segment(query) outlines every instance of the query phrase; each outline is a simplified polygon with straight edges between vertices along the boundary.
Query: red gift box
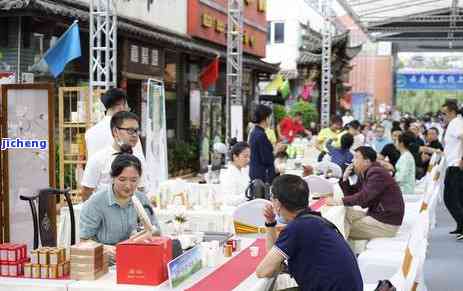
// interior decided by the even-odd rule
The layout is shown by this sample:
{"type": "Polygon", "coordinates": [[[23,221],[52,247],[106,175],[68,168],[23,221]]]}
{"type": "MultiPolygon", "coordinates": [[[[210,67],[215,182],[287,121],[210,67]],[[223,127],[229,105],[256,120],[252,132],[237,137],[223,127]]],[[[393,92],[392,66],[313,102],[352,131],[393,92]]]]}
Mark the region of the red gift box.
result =
{"type": "Polygon", "coordinates": [[[116,245],[116,258],[117,280],[118,284],[152,285],[156,286],[162,283],[168,279],[167,263],[172,260],[172,240],[166,237],[153,237],[139,241],[133,241],[127,240],[116,245]]]}

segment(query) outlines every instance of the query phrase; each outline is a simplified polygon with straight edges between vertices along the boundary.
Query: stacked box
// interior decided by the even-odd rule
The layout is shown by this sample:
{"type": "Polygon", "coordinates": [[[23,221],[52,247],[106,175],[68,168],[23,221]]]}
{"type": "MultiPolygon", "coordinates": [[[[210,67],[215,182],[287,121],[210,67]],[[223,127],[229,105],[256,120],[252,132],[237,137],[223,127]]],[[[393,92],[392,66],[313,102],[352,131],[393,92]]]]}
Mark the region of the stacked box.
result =
{"type": "Polygon", "coordinates": [[[28,262],[27,253],[27,246],[24,244],[5,243],[0,245],[0,276],[18,277],[23,274],[24,268],[24,264],[28,262]]]}
{"type": "Polygon", "coordinates": [[[108,260],[105,258],[103,246],[102,244],[95,242],[90,241],[86,242],[82,242],[76,245],[71,247],[71,279],[78,280],[95,280],[99,278],[108,272],[108,260]]]}
{"type": "Polygon", "coordinates": [[[30,262],[24,264],[24,277],[28,278],[43,279],[57,279],[65,277],[69,275],[69,261],[66,255],[66,248],[47,247],[43,247],[38,249],[31,251],[30,262]]]}

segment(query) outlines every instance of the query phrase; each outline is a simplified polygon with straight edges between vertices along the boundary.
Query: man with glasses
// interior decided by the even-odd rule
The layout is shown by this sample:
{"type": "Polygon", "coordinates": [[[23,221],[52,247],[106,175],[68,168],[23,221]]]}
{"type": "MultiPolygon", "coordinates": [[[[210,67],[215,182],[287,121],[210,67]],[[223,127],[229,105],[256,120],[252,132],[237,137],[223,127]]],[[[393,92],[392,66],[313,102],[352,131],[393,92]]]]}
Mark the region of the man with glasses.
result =
{"type": "Polygon", "coordinates": [[[375,130],[375,137],[373,143],[373,147],[377,153],[381,153],[385,146],[388,144],[393,143],[386,137],[385,136],[385,129],[383,125],[377,124],[375,130]]]}
{"type": "MultiPolygon", "coordinates": [[[[133,113],[125,111],[120,111],[113,115],[110,121],[110,127],[113,141],[112,145],[106,147],[93,154],[88,160],[85,169],[81,184],[81,196],[85,201],[95,190],[99,190],[105,187],[111,186],[111,179],[110,175],[111,165],[117,153],[121,152],[121,146],[135,148],[138,143],[139,145],[139,134],[140,130],[139,123],[139,119],[137,115],[133,113]]],[[[146,162],[142,153],[135,151],[133,153],[141,162],[143,171],[141,181],[139,185],[139,190],[142,191],[147,180],[146,162]]]]}
{"type": "MultiPolygon", "coordinates": [[[[85,135],[87,154],[87,160],[94,154],[100,150],[113,144],[113,136],[110,127],[110,121],[112,116],[118,112],[123,111],[131,111],[127,103],[127,96],[124,91],[116,88],[112,88],[105,92],[105,94],[101,96],[101,101],[105,107],[106,111],[105,117],[92,127],[86,131],[85,135]]],[[[133,151],[141,155],[143,152],[140,141],[138,142],[133,151]]]]}

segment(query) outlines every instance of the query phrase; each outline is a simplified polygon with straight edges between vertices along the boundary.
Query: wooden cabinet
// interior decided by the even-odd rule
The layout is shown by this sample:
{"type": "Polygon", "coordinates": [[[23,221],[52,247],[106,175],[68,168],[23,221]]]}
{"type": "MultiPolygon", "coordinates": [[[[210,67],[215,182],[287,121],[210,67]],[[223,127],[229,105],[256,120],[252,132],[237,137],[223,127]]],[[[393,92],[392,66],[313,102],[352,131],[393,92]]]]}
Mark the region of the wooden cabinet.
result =
{"type": "Polygon", "coordinates": [[[79,194],[79,187],[86,161],[85,132],[92,124],[90,112],[91,108],[89,100],[88,87],[61,87],[59,91],[59,141],[57,147],[57,152],[59,160],[59,186],[61,189],[70,188],[71,190],[73,202],[77,203],[81,201],[79,194]]]}

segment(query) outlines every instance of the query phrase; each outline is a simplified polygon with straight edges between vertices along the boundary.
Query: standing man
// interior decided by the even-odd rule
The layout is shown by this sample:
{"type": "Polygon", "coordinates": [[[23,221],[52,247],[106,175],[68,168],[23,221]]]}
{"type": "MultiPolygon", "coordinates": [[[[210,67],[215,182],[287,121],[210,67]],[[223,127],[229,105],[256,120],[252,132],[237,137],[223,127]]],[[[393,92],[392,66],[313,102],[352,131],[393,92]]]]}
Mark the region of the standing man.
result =
{"type": "MultiPolygon", "coordinates": [[[[87,151],[87,160],[95,153],[102,149],[112,145],[114,140],[110,127],[110,121],[112,116],[118,112],[123,111],[130,111],[127,101],[127,96],[125,92],[116,88],[112,88],[105,92],[105,94],[101,96],[101,101],[105,107],[106,111],[105,117],[92,127],[87,130],[85,134],[86,147],[87,151]]],[[[139,140],[134,149],[134,153],[143,155],[143,151],[139,140]]]]}
{"type": "Polygon", "coordinates": [[[278,133],[280,140],[284,142],[291,143],[297,135],[302,134],[310,135],[310,132],[304,128],[303,124],[302,119],[303,114],[301,112],[297,112],[293,119],[289,116],[284,117],[280,122],[278,126],[278,133]]]}
{"type": "MultiPolygon", "coordinates": [[[[98,151],[89,158],[87,162],[81,183],[81,197],[86,201],[95,190],[101,190],[111,186],[111,165],[117,154],[122,151],[123,147],[135,148],[139,141],[138,135],[140,131],[138,116],[131,112],[121,111],[113,115],[110,121],[110,129],[112,134],[113,144],[98,151]]],[[[146,163],[142,154],[135,152],[132,154],[140,160],[143,169],[138,191],[143,191],[147,183],[146,163]]]]}
{"type": "Polygon", "coordinates": [[[444,185],[444,201],[447,208],[457,224],[457,228],[450,234],[457,234],[457,240],[463,240],[463,199],[460,194],[463,193],[463,138],[463,120],[459,112],[457,102],[449,100],[442,106],[442,110],[446,123],[447,121],[447,129],[444,138],[444,151],[447,163],[447,167],[444,185]]]}

